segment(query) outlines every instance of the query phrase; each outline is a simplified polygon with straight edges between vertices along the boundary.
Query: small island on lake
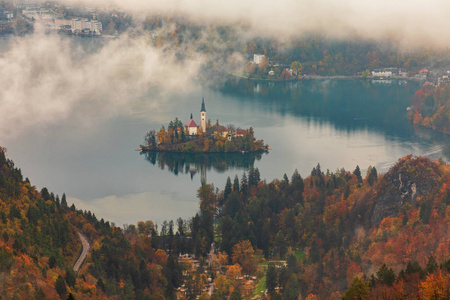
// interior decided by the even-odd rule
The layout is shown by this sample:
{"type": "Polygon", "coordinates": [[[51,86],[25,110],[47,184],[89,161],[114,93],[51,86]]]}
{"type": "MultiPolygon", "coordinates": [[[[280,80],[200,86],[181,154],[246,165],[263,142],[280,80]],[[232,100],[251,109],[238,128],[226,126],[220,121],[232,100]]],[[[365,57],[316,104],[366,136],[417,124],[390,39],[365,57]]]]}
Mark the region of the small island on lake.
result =
{"type": "Polygon", "coordinates": [[[266,152],[271,148],[261,140],[255,140],[253,128],[245,129],[236,128],[232,125],[224,126],[219,124],[218,119],[213,126],[210,120],[207,121],[205,103],[203,97],[202,101],[200,115],[200,127],[196,124],[191,113],[189,121],[185,125],[177,118],[169,123],[167,129],[163,125],[158,132],[154,130],[149,131],[145,137],[145,145],[141,145],[139,150],[144,151],[196,153],[235,153],[239,152],[244,153],[266,152]]]}

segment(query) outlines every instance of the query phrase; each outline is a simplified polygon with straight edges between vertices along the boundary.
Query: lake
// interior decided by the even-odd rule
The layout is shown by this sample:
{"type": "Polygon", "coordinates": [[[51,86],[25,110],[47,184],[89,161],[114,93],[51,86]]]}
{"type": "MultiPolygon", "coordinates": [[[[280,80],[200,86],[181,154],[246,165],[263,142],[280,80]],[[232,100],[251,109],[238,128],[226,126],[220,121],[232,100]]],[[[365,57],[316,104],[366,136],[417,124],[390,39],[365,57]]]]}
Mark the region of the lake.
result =
{"type": "MultiPolygon", "coordinates": [[[[102,217],[119,225],[136,223],[141,220],[153,220],[160,224],[164,220],[192,217],[199,207],[196,192],[203,178],[223,190],[227,176],[240,176],[252,166],[259,168],[261,178],[269,182],[286,174],[290,177],[296,168],[305,178],[319,162],[323,171],[341,168],[352,171],[358,164],[364,172],[370,166],[375,166],[379,172],[386,172],[400,157],[411,154],[450,160],[450,137],[415,128],[407,121],[406,112],[411,96],[420,86],[419,82],[354,80],[306,80],[295,83],[257,83],[245,80],[231,79],[214,89],[193,87],[181,96],[177,93],[166,95],[167,99],[156,107],[149,103],[150,97],[129,95],[127,108],[89,122],[69,115],[59,120],[30,128],[12,135],[0,135],[2,145],[8,148],[7,154],[39,190],[44,186],[59,195],[66,193],[69,204],[74,203],[79,208],[93,211],[98,218],[102,217]],[[143,141],[147,131],[158,128],[177,117],[185,124],[191,113],[199,125],[201,98],[205,98],[207,116],[214,124],[217,119],[224,125],[233,124],[237,127],[246,128],[253,127],[257,138],[264,139],[272,148],[271,153],[252,156],[234,155],[197,158],[176,156],[150,157],[135,151],[143,141]]],[[[83,101],[75,106],[77,110],[83,110],[87,104],[83,101]]],[[[93,110],[92,114],[101,116],[104,112],[93,110]]]]}

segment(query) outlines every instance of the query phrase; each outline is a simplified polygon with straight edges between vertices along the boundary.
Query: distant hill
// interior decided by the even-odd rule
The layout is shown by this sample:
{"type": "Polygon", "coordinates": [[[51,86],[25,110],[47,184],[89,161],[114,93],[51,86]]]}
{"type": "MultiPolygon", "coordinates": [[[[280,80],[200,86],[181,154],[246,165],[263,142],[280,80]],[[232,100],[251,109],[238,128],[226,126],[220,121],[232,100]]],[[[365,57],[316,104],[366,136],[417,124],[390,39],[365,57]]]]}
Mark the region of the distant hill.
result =
{"type": "Polygon", "coordinates": [[[421,89],[416,92],[412,99],[412,109],[410,113],[410,119],[412,119],[415,124],[432,129],[441,133],[450,134],[450,83],[443,83],[437,86],[425,85],[421,89]]]}

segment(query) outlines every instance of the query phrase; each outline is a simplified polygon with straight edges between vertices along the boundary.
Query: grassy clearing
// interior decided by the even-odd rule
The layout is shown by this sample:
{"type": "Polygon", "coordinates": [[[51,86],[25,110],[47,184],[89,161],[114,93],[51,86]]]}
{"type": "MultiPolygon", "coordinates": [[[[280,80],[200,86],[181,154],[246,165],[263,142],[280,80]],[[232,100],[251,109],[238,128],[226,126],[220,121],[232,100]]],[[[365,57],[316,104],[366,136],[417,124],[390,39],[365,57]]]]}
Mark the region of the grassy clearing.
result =
{"type": "Polygon", "coordinates": [[[266,288],[266,276],[264,275],[263,277],[258,280],[260,281],[258,281],[253,294],[253,297],[258,296],[260,296],[265,292],[266,288]]]}
{"type": "Polygon", "coordinates": [[[301,250],[298,250],[294,251],[295,256],[298,262],[303,262],[306,256],[304,252],[301,250]]]}

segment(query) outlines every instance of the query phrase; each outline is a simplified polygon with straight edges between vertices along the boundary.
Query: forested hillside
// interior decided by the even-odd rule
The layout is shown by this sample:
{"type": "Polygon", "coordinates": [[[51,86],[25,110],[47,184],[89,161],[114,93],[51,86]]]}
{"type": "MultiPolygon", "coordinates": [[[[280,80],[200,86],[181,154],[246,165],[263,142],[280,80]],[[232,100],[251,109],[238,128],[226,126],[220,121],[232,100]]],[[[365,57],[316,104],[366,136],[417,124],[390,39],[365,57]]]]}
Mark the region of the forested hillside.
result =
{"type": "MultiPolygon", "coordinates": [[[[402,159],[385,175],[379,177],[375,168],[370,167],[364,178],[358,166],[353,172],[342,170],[322,172],[319,164],[305,180],[296,172],[291,176],[267,184],[245,177],[240,183],[236,178],[233,185],[229,180],[223,193],[218,196],[218,201],[222,206],[223,214],[219,221],[219,234],[221,238],[221,249],[230,254],[232,248],[238,241],[249,240],[255,248],[261,249],[267,259],[288,259],[288,268],[279,270],[270,286],[274,294],[277,286],[284,299],[295,299],[288,295],[300,294],[306,296],[313,294],[321,298],[339,299],[355,276],[370,278],[372,274],[376,275],[381,267],[392,269],[394,276],[410,264],[425,267],[431,256],[438,262],[448,266],[449,252],[450,187],[450,167],[442,162],[432,161],[425,158],[408,156],[402,159]]],[[[403,297],[419,290],[420,279],[413,284],[414,291],[406,289],[406,284],[396,286],[395,295],[403,297]]],[[[448,271],[445,266],[439,276],[446,276],[446,288],[450,287],[448,271]]],[[[428,280],[427,273],[421,273],[421,279],[428,280]]],[[[386,290],[393,294],[395,290],[386,290]]]]}
{"type": "Polygon", "coordinates": [[[77,299],[96,298],[173,299],[177,298],[230,299],[260,296],[272,299],[295,299],[299,296],[323,299],[367,299],[372,298],[401,299],[448,299],[450,287],[449,233],[450,214],[450,167],[442,161],[431,161],[425,158],[409,156],[402,158],[385,175],[378,175],[375,168],[370,166],[365,177],[358,166],[351,172],[343,169],[323,172],[319,163],[304,180],[298,172],[269,183],[260,180],[258,169],[252,169],[240,178],[228,179],[222,193],[207,183],[199,188],[200,213],[189,220],[162,222],[160,229],[150,221],[124,226],[123,230],[95,217],[92,213],[68,207],[65,194],[61,199],[44,189],[38,192],[6,156],[4,148],[0,153],[0,238],[1,294],[3,298],[33,298],[37,299],[73,297],[77,299]],[[76,232],[82,232],[91,242],[91,253],[79,273],[75,274],[71,269],[82,247],[76,232]],[[191,254],[195,259],[179,254],[191,254]],[[213,242],[215,253],[210,253],[213,242]]]}
{"type": "Polygon", "coordinates": [[[450,84],[445,83],[435,86],[426,84],[419,90],[415,94],[412,99],[412,109],[410,117],[415,124],[430,128],[438,132],[450,134],[450,84]]]}
{"type": "Polygon", "coordinates": [[[5,157],[5,149],[1,148],[0,157],[0,298],[9,299],[55,299],[60,297],[64,299],[69,296],[79,299],[98,299],[111,297],[145,299],[161,299],[173,297],[176,285],[171,284],[172,272],[167,271],[167,261],[172,262],[171,270],[177,270],[178,263],[174,258],[152,248],[149,236],[142,235],[131,240],[127,239],[120,228],[112,227],[101,218],[100,222],[91,212],[76,210],[75,206],[68,207],[65,195],[60,198],[44,188],[39,192],[30,183],[28,179],[23,179],[20,169],[16,168],[13,162],[5,157]],[[91,254],[78,274],[73,273],[72,268],[81,250],[81,243],[76,232],[82,232],[91,242],[91,254]]]}

